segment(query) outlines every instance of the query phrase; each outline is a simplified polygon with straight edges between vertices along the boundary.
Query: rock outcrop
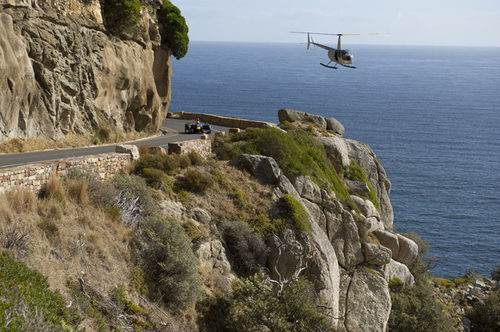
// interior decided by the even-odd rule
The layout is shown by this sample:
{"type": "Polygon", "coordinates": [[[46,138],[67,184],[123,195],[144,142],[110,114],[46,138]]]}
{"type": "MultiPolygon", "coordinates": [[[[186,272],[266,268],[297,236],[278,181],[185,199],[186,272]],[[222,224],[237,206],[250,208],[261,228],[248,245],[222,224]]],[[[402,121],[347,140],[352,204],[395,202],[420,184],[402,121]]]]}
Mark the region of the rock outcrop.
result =
{"type": "MultiPolygon", "coordinates": [[[[157,130],[166,114],[170,100],[170,51],[161,43],[160,30],[154,12],[143,8],[136,31],[123,40],[108,33],[103,23],[100,0],[0,0],[0,142],[13,138],[36,138],[57,139],[69,133],[85,134],[100,126],[107,127],[121,131],[132,131],[157,130]]],[[[152,8],[157,8],[161,1],[151,0],[143,2],[152,8]]]]}

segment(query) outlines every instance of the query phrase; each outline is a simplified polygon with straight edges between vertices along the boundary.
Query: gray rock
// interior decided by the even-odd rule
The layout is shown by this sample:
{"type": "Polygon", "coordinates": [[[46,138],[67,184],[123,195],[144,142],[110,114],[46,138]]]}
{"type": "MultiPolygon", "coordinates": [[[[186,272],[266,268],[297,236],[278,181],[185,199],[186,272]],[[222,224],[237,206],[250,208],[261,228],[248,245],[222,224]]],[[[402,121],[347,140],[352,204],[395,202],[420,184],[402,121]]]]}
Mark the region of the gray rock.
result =
{"type": "Polygon", "coordinates": [[[320,204],[322,201],[322,194],[321,190],[317,184],[313,182],[309,176],[302,176],[302,175],[295,178],[294,182],[294,186],[297,191],[301,197],[306,199],[312,202],[320,204]]]}
{"type": "Polygon", "coordinates": [[[397,260],[398,261],[404,264],[408,265],[414,262],[414,261],[418,255],[418,246],[414,241],[399,234],[398,233],[399,253],[397,260]]]}
{"type": "Polygon", "coordinates": [[[360,211],[366,218],[375,217],[375,218],[380,219],[380,215],[378,211],[371,201],[354,195],[351,195],[351,197],[358,207],[360,211]]]}
{"type": "Polygon", "coordinates": [[[212,270],[216,270],[220,273],[226,275],[231,272],[231,266],[226,256],[225,252],[225,248],[219,240],[214,240],[208,242],[202,243],[196,251],[196,254],[200,261],[200,265],[208,269],[212,270]]]}
{"type": "Polygon", "coordinates": [[[349,284],[346,302],[346,313],[344,325],[347,331],[374,331],[385,332],[386,330],[391,308],[391,300],[388,287],[386,280],[373,271],[359,270],[355,271],[349,284]]]}
{"type": "Polygon", "coordinates": [[[345,130],[343,125],[336,119],[332,117],[324,119],[326,120],[326,128],[327,130],[331,130],[337,134],[338,134],[341,136],[343,136],[345,130]]]}
{"type": "Polygon", "coordinates": [[[374,232],[373,233],[381,244],[382,245],[390,249],[392,253],[392,258],[396,260],[398,259],[399,253],[399,242],[398,237],[397,235],[387,231],[383,230],[379,230],[374,232]]]}
{"type": "Polygon", "coordinates": [[[299,121],[302,121],[304,117],[306,114],[305,112],[297,111],[289,109],[280,109],[278,112],[278,118],[281,124],[282,123],[286,121],[291,122],[299,121]]]}
{"type": "Polygon", "coordinates": [[[412,263],[416,258],[418,254],[418,248],[417,244],[413,241],[399,234],[394,234],[387,231],[382,230],[378,230],[373,233],[381,244],[382,245],[388,248],[392,251],[392,258],[397,261],[407,265],[412,263]]]}
{"type": "Polygon", "coordinates": [[[259,155],[240,154],[242,155],[237,156],[233,163],[237,166],[248,171],[251,174],[259,181],[264,184],[276,185],[279,180],[281,175],[281,171],[277,163],[273,158],[259,155]]]}
{"type": "Polygon", "coordinates": [[[211,217],[208,212],[200,208],[195,208],[191,210],[192,218],[197,221],[204,224],[209,224],[211,220],[211,217]]]}
{"type": "Polygon", "coordinates": [[[389,263],[384,267],[384,275],[387,282],[391,281],[395,277],[399,278],[403,282],[405,286],[413,286],[415,283],[414,278],[407,266],[403,264],[391,259],[389,263]]]}
{"type": "Polygon", "coordinates": [[[357,222],[360,235],[361,237],[366,240],[367,239],[369,234],[378,230],[383,230],[383,226],[382,224],[377,218],[373,217],[370,217],[357,222]]]}
{"type": "Polygon", "coordinates": [[[128,153],[131,155],[132,159],[132,160],[136,160],[140,158],[140,154],[137,146],[133,145],[117,145],[115,151],[118,153],[128,153]]]}
{"type": "Polygon", "coordinates": [[[372,265],[382,266],[388,264],[391,260],[392,254],[391,250],[385,247],[381,246],[371,243],[363,243],[363,250],[365,257],[365,262],[372,265]]]}
{"type": "Polygon", "coordinates": [[[278,118],[281,124],[286,121],[290,122],[301,121],[310,121],[318,126],[327,129],[327,122],[324,117],[318,115],[306,113],[305,112],[288,109],[280,109],[278,112],[278,118]]]}
{"type": "Polygon", "coordinates": [[[389,199],[390,189],[390,183],[387,178],[386,173],[375,154],[373,152],[368,145],[351,139],[344,139],[348,150],[349,158],[353,158],[364,171],[377,196],[380,203],[380,209],[381,221],[383,222],[385,229],[389,231],[393,229],[393,209],[389,199]]]}
{"type": "Polygon", "coordinates": [[[350,162],[349,151],[345,139],[338,137],[335,136],[331,137],[317,137],[323,144],[325,148],[327,153],[331,155],[340,161],[342,167],[345,169],[349,168],[350,162]]]}
{"type": "Polygon", "coordinates": [[[365,182],[361,181],[355,181],[346,179],[345,182],[346,186],[348,190],[351,195],[355,195],[363,197],[368,197],[370,191],[368,186],[365,182]]]}
{"type": "Polygon", "coordinates": [[[165,217],[181,218],[183,215],[185,211],[184,207],[183,207],[182,203],[169,200],[164,200],[159,203],[159,204],[161,211],[161,215],[165,217]]]}

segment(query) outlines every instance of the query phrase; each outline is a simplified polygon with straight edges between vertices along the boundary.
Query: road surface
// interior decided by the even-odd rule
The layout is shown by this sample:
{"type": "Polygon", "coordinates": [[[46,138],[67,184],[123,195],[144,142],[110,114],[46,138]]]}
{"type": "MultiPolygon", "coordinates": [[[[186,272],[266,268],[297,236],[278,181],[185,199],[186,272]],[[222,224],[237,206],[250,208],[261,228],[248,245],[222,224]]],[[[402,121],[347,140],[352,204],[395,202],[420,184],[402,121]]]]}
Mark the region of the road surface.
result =
{"type": "MultiPolygon", "coordinates": [[[[78,157],[82,156],[115,152],[116,144],[110,145],[81,148],[74,148],[21,153],[0,155],[0,168],[12,167],[44,161],[56,160],[66,158],[78,157]]],[[[199,134],[184,134],[184,124],[190,121],[184,120],[172,119],[166,118],[162,125],[162,130],[168,132],[163,135],[149,139],[145,139],[129,143],[137,146],[143,145],[167,147],[170,142],[182,141],[200,138],[199,134]]],[[[227,132],[229,128],[225,127],[211,125],[212,130],[212,134],[219,131],[223,131],[227,132]]]]}

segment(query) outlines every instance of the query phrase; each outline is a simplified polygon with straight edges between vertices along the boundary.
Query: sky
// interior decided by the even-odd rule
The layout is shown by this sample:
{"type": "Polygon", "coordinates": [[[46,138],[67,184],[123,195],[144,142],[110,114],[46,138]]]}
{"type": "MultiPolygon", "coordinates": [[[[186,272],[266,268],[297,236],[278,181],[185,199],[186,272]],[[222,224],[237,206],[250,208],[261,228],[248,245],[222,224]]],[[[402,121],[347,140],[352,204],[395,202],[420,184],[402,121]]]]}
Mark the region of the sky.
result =
{"type": "MultiPolygon", "coordinates": [[[[354,44],[477,46],[491,46],[500,47],[500,0],[416,0],[412,1],[402,0],[347,0],[340,1],[330,0],[253,0],[248,1],[232,0],[172,0],[181,10],[188,23],[190,40],[197,41],[289,42],[300,42],[305,38],[288,32],[293,31],[304,31],[342,33],[359,33],[363,35],[350,37],[354,44]],[[378,36],[368,36],[372,32],[379,32],[378,36]]],[[[330,37],[318,37],[319,42],[328,42],[330,37]]]]}

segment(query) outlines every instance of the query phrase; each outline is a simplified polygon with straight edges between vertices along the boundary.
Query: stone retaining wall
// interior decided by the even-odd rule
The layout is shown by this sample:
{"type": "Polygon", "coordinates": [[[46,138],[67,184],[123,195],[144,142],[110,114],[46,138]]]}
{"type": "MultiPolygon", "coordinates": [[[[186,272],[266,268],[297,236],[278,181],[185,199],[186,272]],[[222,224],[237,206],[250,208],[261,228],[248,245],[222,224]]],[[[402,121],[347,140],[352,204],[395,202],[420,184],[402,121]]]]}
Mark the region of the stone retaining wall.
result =
{"type": "Polygon", "coordinates": [[[0,169],[0,193],[17,188],[30,190],[36,192],[40,190],[42,185],[54,174],[61,176],[68,174],[72,170],[79,170],[83,172],[94,172],[102,179],[110,178],[126,167],[131,162],[131,156],[127,153],[110,153],[103,154],[49,161],[10,168],[0,169]]]}
{"type": "Polygon", "coordinates": [[[275,127],[276,124],[269,122],[248,120],[228,117],[210,114],[196,113],[191,113],[182,111],[180,112],[169,112],[166,117],[188,120],[193,120],[198,119],[203,122],[206,122],[210,124],[223,126],[231,128],[239,128],[243,129],[250,128],[262,128],[275,127]]]}
{"type": "Polygon", "coordinates": [[[170,154],[174,153],[179,154],[183,154],[188,153],[193,151],[198,153],[202,158],[206,159],[211,153],[211,140],[207,139],[199,139],[195,140],[183,141],[177,142],[173,142],[168,144],[168,153],[170,154]]]}

